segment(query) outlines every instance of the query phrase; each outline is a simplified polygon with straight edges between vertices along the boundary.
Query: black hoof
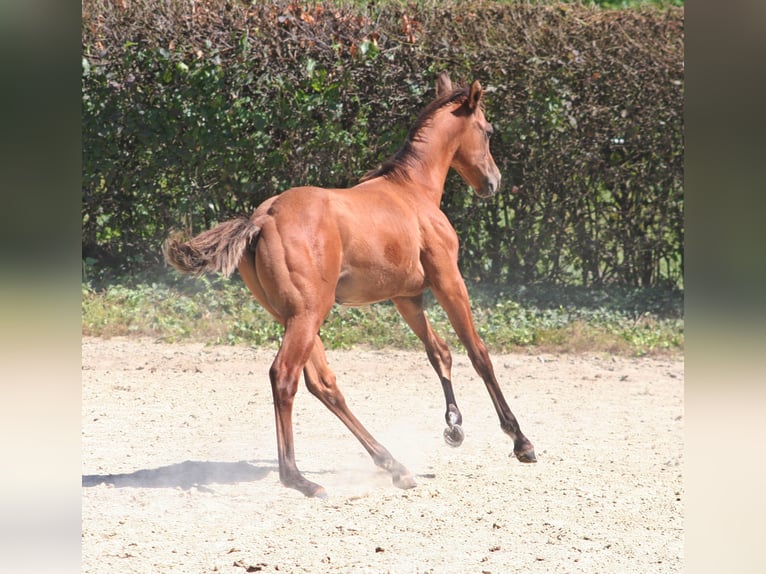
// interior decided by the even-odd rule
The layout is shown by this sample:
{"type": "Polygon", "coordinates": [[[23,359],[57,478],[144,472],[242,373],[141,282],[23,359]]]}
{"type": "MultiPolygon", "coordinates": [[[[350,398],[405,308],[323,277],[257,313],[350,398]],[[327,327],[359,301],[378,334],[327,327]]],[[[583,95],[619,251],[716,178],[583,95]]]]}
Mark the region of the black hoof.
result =
{"type": "Polygon", "coordinates": [[[446,444],[452,447],[459,447],[462,443],[464,439],[464,431],[460,425],[455,424],[454,426],[448,427],[444,430],[443,436],[446,444]]]}
{"type": "Polygon", "coordinates": [[[528,463],[536,463],[537,461],[535,453],[533,447],[524,451],[516,452],[513,453],[516,458],[521,462],[528,463]]]}

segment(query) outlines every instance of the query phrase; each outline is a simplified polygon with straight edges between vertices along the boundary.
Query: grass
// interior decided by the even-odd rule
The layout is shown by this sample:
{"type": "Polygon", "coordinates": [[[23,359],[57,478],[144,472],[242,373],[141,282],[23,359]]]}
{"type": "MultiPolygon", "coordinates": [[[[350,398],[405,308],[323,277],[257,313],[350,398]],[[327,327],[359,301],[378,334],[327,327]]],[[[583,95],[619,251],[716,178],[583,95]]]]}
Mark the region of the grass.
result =
{"type": "MultiPolygon", "coordinates": [[[[528,287],[500,287],[474,286],[470,288],[476,328],[491,351],[595,352],[635,356],[682,353],[684,347],[683,293],[676,290],[648,289],[591,289],[542,286],[528,287]]],[[[82,287],[82,334],[90,336],[149,336],[165,342],[202,341],[211,344],[240,344],[277,347],[282,329],[252,298],[239,278],[229,280],[205,277],[196,280],[184,278],[165,281],[112,284],[97,290],[85,282],[82,287]]],[[[329,349],[346,349],[354,347],[421,349],[421,345],[389,302],[354,308],[334,307],[322,328],[322,338],[329,349]]],[[[430,295],[426,298],[428,315],[434,327],[458,353],[463,351],[444,313],[430,295]]]]}

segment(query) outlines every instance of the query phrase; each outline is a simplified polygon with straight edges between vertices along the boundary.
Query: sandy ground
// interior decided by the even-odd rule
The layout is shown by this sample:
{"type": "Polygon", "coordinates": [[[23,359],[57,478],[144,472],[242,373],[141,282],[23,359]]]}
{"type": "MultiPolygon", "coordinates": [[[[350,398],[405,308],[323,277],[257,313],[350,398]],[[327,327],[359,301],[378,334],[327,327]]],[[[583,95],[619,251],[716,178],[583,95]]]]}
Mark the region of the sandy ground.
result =
{"type": "Polygon", "coordinates": [[[328,353],[351,409],[383,444],[416,475],[418,487],[405,491],[397,489],[338,420],[301,386],[295,404],[296,461],[307,477],[328,489],[328,499],[310,499],[279,484],[272,402],[267,372],[275,350],[157,343],[147,340],[85,338],[82,343],[82,572],[199,573],[291,572],[448,573],[662,573],[683,571],[683,360],[513,354],[493,357],[498,379],[525,433],[535,445],[539,463],[523,464],[511,457],[512,443],[500,428],[486,390],[465,356],[454,355],[453,380],[467,438],[459,449],[443,443],[443,401],[440,385],[423,353],[361,350],[328,353]]]}

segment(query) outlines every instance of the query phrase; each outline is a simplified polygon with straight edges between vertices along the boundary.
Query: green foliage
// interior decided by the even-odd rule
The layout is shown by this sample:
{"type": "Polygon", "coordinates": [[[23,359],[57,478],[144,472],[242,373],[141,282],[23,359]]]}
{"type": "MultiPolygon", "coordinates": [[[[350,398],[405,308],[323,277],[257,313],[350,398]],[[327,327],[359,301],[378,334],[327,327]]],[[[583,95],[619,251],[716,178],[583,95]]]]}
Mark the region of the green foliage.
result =
{"type": "MultiPolygon", "coordinates": [[[[530,347],[557,352],[605,352],[640,356],[665,352],[681,352],[684,346],[681,293],[673,290],[635,290],[611,287],[595,291],[569,287],[538,286],[533,289],[472,288],[473,311],[480,335],[492,351],[507,351],[530,347]]],[[[167,341],[197,340],[217,344],[242,344],[277,347],[282,329],[251,297],[240,280],[203,279],[195,283],[185,279],[172,284],[138,283],[132,286],[112,285],[100,291],[83,284],[83,334],[94,336],[148,336],[167,341]]],[[[391,303],[354,308],[334,307],[320,331],[327,348],[342,349],[356,347],[421,349],[422,345],[400,317],[391,303]]],[[[428,301],[427,312],[434,327],[457,352],[463,352],[443,310],[432,301],[428,301]]]]}
{"type": "Polygon", "coordinates": [[[597,5],[603,8],[620,9],[634,8],[644,6],[651,6],[659,8],[676,7],[682,7],[684,4],[684,0],[591,0],[585,4],[589,3],[597,5]]]}
{"type": "Polygon", "coordinates": [[[196,233],[234,214],[249,211],[266,198],[293,185],[349,186],[397,149],[416,114],[433,94],[434,75],[444,68],[463,83],[477,77],[488,88],[487,115],[494,125],[493,153],[507,183],[503,192],[488,202],[475,199],[455,175],[448,180],[442,205],[461,237],[461,263],[466,277],[489,282],[651,286],[681,286],[683,269],[683,10],[675,8],[604,11],[580,4],[484,2],[314,2],[170,2],[84,0],[82,22],[83,272],[86,279],[104,284],[114,277],[154,271],[161,262],[159,245],[173,227],[196,233]]]}

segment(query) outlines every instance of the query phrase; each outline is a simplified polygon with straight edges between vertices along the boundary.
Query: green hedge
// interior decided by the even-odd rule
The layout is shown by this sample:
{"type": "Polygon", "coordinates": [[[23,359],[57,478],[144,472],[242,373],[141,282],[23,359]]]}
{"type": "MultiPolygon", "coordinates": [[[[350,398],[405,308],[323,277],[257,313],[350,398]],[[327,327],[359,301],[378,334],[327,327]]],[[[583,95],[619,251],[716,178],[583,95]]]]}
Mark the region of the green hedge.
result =
{"type": "Polygon", "coordinates": [[[83,258],[92,276],[151,270],[160,264],[159,246],[171,227],[196,232],[236,213],[248,212],[265,198],[293,185],[350,186],[397,149],[418,111],[432,97],[435,75],[445,68],[458,83],[478,78],[487,88],[486,112],[496,129],[491,148],[505,179],[505,190],[489,201],[474,198],[457,176],[449,177],[442,205],[461,236],[462,268],[467,278],[496,282],[525,283],[540,281],[567,284],[681,285],[683,272],[683,8],[608,10],[574,4],[551,5],[473,0],[435,3],[267,2],[152,0],[84,0],[82,5],[83,99],[83,258]]]}

